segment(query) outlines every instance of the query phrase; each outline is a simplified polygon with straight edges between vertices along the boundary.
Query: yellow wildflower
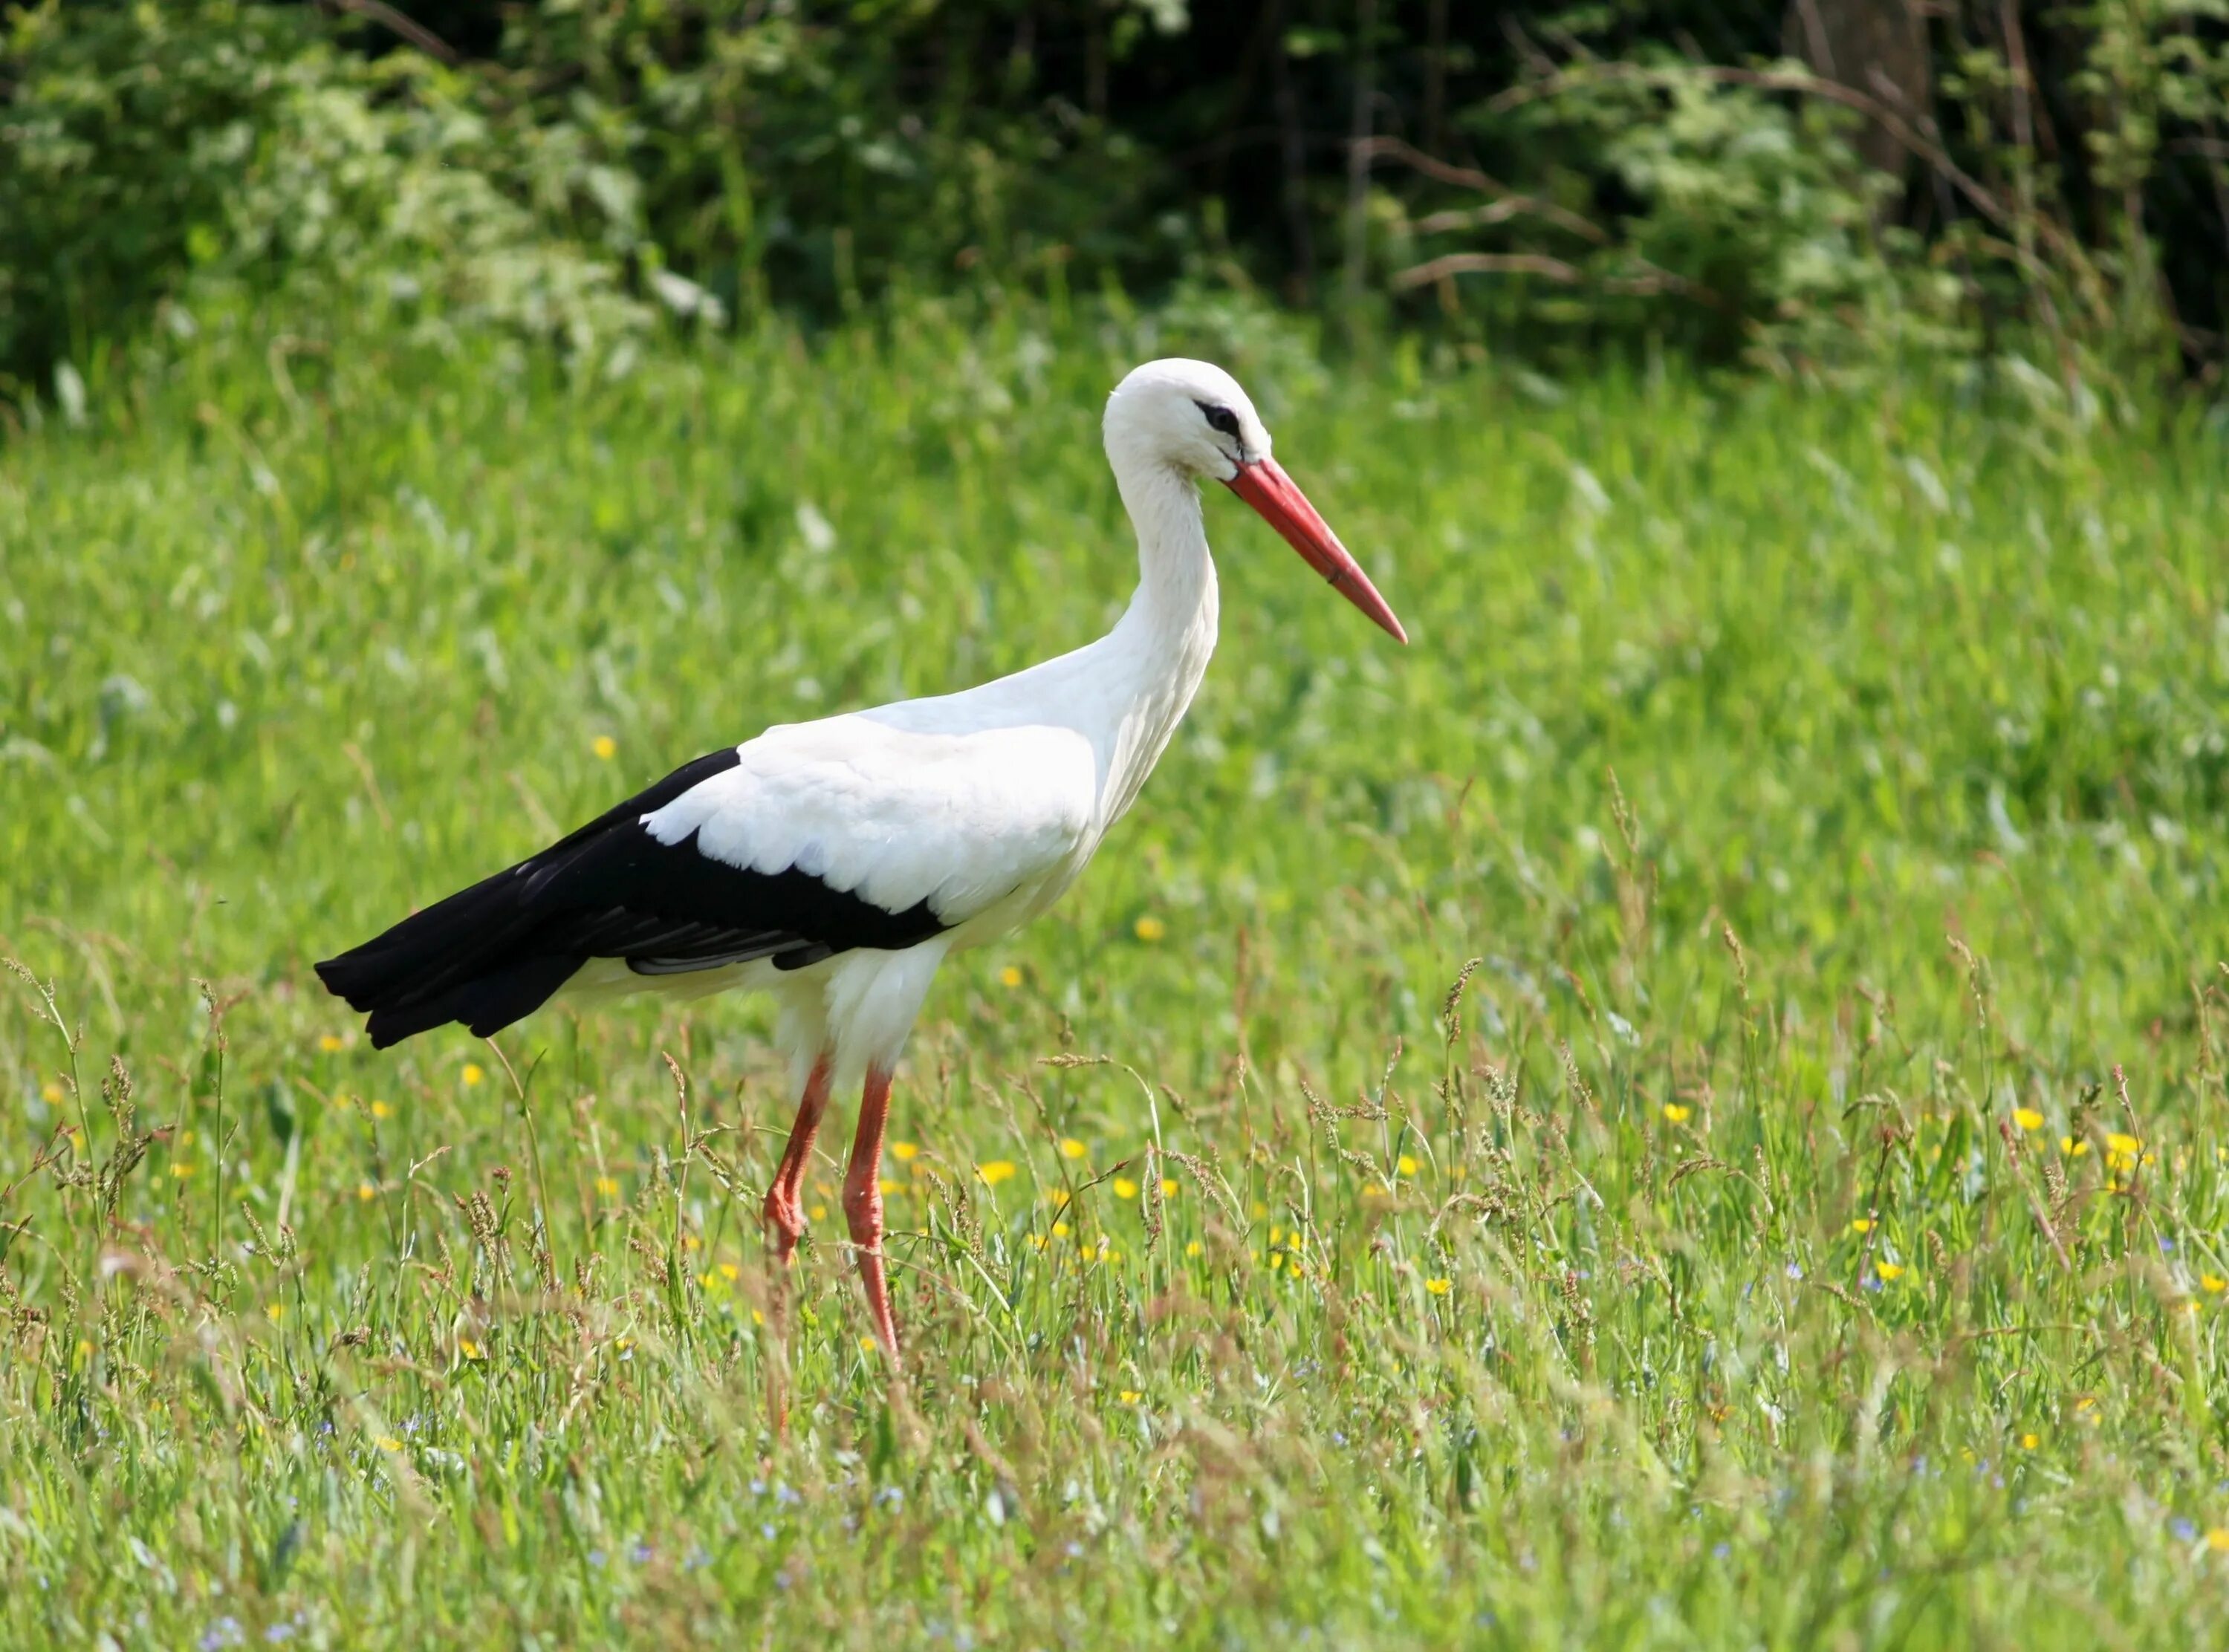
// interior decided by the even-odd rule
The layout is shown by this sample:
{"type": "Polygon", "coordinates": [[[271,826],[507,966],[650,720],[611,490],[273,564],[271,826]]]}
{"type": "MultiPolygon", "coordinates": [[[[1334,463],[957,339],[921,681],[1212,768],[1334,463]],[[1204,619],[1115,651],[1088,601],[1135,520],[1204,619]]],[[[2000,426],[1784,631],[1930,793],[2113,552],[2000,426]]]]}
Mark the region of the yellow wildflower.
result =
{"type": "Polygon", "coordinates": [[[2091,1147],[2087,1141],[2078,1140],[2070,1136],[2063,1136],[2060,1143],[2061,1154],[2070,1156],[2080,1156],[2087,1154],[2091,1147]]]}
{"type": "Polygon", "coordinates": [[[1870,1219],[1861,1217],[1852,1220],[1851,1231],[1862,1235],[1871,1231],[1874,1225],[1870,1219]]]}
{"type": "Polygon", "coordinates": [[[265,1311],[267,1319],[273,1323],[279,1322],[283,1318],[285,1309],[283,1302],[273,1301],[267,1304],[265,1311]]]}
{"type": "Polygon", "coordinates": [[[1118,1199],[1127,1201],[1135,1199],[1140,1192],[1140,1186],[1136,1181],[1122,1177],[1115,1177],[1112,1183],[1113,1191],[1118,1199]]]}
{"type": "Polygon", "coordinates": [[[479,1361],[485,1356],[480,1345],[471,1338],[459,1338],[459,1347],[460,1353],[467,1361],[479,1361]]]}
{"type": "Polygon", "coordinates": [[[1661,1109],[1663,1118],[1674,1124],[1685,1123],[1692,1117],[1692,1107],[1676,1103],[1667,1103],[1661,1109]]]}
{"type": "Polygon", "coordinates": [[[890,1150],[893,1158],[901,1162],[910,1162],[917,1157],[920,1149],[916,1144],[910,1142],[895,1142],[890,1144],[890,1150]]]}
{"type": "Polygon", "coordinates": [[[2037,1449],[2040,1444],[2039,1436],[2033,1432],[2025,1432],[2019,1438],[2021,1450],[2031,1450],[2037,1449]]]}
{"type": "Polygon", "coordinates": [[[380,1450],[392,1453],[402,1450],[401,1442],[391,1436],[382,1436],[375,1442],[380,1450]]]}
{"type": "Polygon", "coordinates": [[[994,1160],[977,1164],[977,1173],[986,1184],[994,1187],[1016,1175],[1016,1166],[1010,1161],[994,1160]]]}
{"type": "Polygon", "coordinates": [[[740,1276],[740,1267],[736,1264],[729,1261],[718,1264],[716,1271],[722,1278],[730,1284],[736,1282],[740,1276]]]}
{"type": "Polygon", "coordinates": [[[358,1184],[357,1194],[360,1201],[369,1201],[376,1196],[377,1189],[374,1184],[369,1181],[363,1181],[358,1184]]]}
{"type": "Polygon", "coordinates": [[[336,1053],[344,1048],[344,1041],[339,1036],[330,1032],[320,1036],[318,1045],[321,1051],[326,1053],[336,1053]]]}
{"type": "Polygon", "coordinates": [[[1084,1143],[1076,1138],[1066,1137],[1059,1142],[1059,1152],[1063,1157],[1071,1160],[1081,1160],[1086,1156],[1088,1149],[1084,1143]]]}
{"type": "Polygon", "coordinates": [[[2124,1133],[2114,1132],[2108,1135],[2106,1140],[2109,1151],[2114,1154],[2127,1156],[2133,1156],[2141,1150],[2142,1143],[2136,1138],[2124,1133]]]}
{"type": "Polygon", "coordinates": [[[600,1195],[607,1198],[616,1198],[620,1192],[620,1184],[616,1180],[607,1175],[599,1175],[595,1180],[595,1189],[600,1195]]]}
{"type": "Polygon", "coordinates": [[[54,1080],[48,1080],[42,1085],[40,1092],[41,1099],[48,1105],[60,1105],[65,1098],[65,1093],[61,1085],[54,1080]]]}
{"type": "Polygon", "coordinates": [[[1185,1252],[1187,1258],[1197,1258],[1204,1253],[1204,1246],[1201,1241],[1195,1239],[1187,1243],[1185,1252]]]}
{"type": "Polygon", "coordinates": [[[1882,1261],[1876,1264],[1876,1271],[1883,1281],[1892,1281],[1901,1277],[1905,1271],[1902,1265],[1886,1261],[1882,1261]]]}
{"type": "Polygon", "coordinates": [[[2040,1129],[2045,1122],[2041,1112],[2033,1109],[2021,1107],[2014,1110],[2012,1116],[2014,1123],[2023,1131],[2033,1132],[2040,1129]]]}
{"type": "Polygon", "coordinates": [[[808,1212],[810,1220],[817,1221],[825,1220],[827,1212],[824,1204],[814,1204],[808,1212]]]}
{"type": "Polygon", "coordinates": [[[1147,943],[1156,943],[1163,939],[1167,932],[1165,922],[1156,916],[1140,916],[1134,924],[1134,932],[1139,940],[1147,943]]]}
{"type": "Polygon", "coordinates": [[[902,1195],[905,1190],[903,1184],[890,1178],[882,1178],[878,1183],[879,1190],[885,1196],[902,1195]]]}
{"type": "Polygon", "coordinates": [[[2229,1281],[2210,1272],[2201,1275],[2200,1282],[2203,1290],[2209,1294],[2219,1294],[2229,1288],[2229,1281]]]}
{"type": "Polygon", "coordinates": [[[1411,1177],[1418,1172],[1418,1162],[1412,1156],[1405,1154],[1399,1156],[1397,1162],[1397,1169],[1399,1175],[1411,1177]]]}
{"type": "Polygon", "coordinates": [[[1142,1399],[1144,1395],[1139,1391],[1125,1389],[1120,1392],[1120,1403],[1127,1405],[1139,1404],[1142,1399]]]}
{"type": "Polygon", "coordinates": [[[999,979],[1001,984],[1009,989],[1018,988],[1024,982],[1023,973],[1018,966],[1007,965],[999,971],[999,979]]]}
{"type": "Polygon", "coordinates": [[[608,734],[598,734],[592,742],[592,750],[597,759],[609,761],[616,755],[616,740],[608,734]]]}
{"type": "Polygon", "coordinates": [[[2209,1549],[2217,1552],[2229,1552],[2229,1528],[2216,1527],[2207,1533],[2206,1540],[2209,1549]]]}
{"type": "Polygon", "coordinates": [[[1434,1277],[1425,1280],[1425,1288],[1428,1292],[1435,1296],[1444,1296],[1449,1293],[1451,1287],[1450,1281],[1445,1277],[1434,1277]]]}
{"type": "Polygon", "coordinates": [[[385,1120],[394,1117],[394,1109],[387,1101],[376,1099],[371,1102],[369,1110],[374,1119],[385,1120]]]}
{"type": "Polygon", "coordinates": [[[475,1063],[467,1062],[462,1069],[462,1080],[466,1086],[476,1086],[484,1081],[485,1075],[484,1069],[475,1063]]]}

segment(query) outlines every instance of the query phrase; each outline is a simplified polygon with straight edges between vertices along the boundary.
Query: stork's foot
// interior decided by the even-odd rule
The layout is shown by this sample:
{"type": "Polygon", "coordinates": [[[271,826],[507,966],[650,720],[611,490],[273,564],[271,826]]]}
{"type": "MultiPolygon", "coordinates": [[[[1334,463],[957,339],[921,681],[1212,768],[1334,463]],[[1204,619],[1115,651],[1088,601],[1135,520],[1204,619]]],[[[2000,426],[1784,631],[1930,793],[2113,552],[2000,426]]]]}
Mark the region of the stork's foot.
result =
{"type": "Polygon", "coordinates": [[[899,1346],[887,1282],[883,1249],[883,1207],[881,1187],[881,1162],[890,1098],[890,1074],[870,1067],[863,1092],[860,1115],[845,1181],[844,1202],[860,1276],[876,1337],[895,1367],[899,1358],[899,1346]]]}

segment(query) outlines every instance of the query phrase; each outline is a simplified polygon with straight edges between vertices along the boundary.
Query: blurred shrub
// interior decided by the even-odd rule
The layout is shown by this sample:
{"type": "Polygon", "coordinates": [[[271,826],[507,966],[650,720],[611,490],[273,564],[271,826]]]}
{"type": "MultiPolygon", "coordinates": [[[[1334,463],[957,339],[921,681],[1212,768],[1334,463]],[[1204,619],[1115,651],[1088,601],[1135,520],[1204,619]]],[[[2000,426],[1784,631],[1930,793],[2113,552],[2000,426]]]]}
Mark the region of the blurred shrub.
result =
{"type": "Polygon", "coordinates": [[[832,316],[890,292],[1088,288],[1275,293],[1365,339],[1381,318],[1429,327],[1461,349],[1592,357],[1645,344],[1796,372],[1833,371],[1911,349],[2001,351],[2008,337],[2067,387],[2131,364],[2218,365],[2229,330],[2229,57],[2213,0],[2039,7],[1956,0],[1917,16],[1905,0],[1606,0],[1503,8],[1342,0],[332,0],[324,8],[246,0],[0,0],[0,368],[18,396],[102,340],[131,334],[166,292],[225,287],[248,301],[375,305],[428,337],[490,324],[590,353],[665,310],[703,322],[782,304],[832,316]],[[1846,54],[1893,35],[1895,76],[1846,54]]]}
{"type": "Polygon", "coordinates": [[[601,165],[566,133],[490,120],[475,80],[410,53],[371,59],[337,48],[310,10],[215,0],[64,7],[52,0],[10,16],[0,59],[7,99],[0,117],[0,368],[16,389],[43,387],[58,364],[134,330],[165,295],[214,285],[302,304],[381,305],[423,333],[491,323],[584,348],[639,326],[647,312],[621,290],[614,259],[642,241],[638,186],[626,170],[601,165]],[[593,226],[549,208],[594,202],[593,226]]]}

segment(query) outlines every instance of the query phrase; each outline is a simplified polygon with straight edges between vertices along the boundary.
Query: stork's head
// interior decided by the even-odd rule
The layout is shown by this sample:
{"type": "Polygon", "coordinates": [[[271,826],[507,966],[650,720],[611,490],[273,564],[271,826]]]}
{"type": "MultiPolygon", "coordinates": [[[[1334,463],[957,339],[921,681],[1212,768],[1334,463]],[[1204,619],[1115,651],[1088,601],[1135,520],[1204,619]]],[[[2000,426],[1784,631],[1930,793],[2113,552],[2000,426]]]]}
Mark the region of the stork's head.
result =
{"type": "Polygon", "coordinates": [[[1224,483],[1268,521],[1308,563],[1375,623],[1404,644],[1408,640],[1399,621],[1327,524],[1273,458],[1271,438],[1248,396],[1230,374],[1210,363],[1180,357],[1146,362],[1128,374],[1110,396],[1104,420],[1104,445],[1119,474],[1162,470],[1224,483]]]}

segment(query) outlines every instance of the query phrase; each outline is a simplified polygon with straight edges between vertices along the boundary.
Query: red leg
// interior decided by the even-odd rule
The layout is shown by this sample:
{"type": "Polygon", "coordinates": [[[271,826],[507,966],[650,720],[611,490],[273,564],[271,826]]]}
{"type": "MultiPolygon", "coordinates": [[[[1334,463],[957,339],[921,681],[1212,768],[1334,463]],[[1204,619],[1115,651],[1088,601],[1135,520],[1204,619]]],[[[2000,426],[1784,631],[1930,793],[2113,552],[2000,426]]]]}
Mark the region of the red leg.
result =
{"type": "Polygon", "coordinates": [[[765,1200],[762,1214],[780,1262],[787,1264],[806,1226],[801,1194],[815,1136],[829,1099],[829,1059],[825,1055],[817,1061],[809,1076],[784,1153],[765,1200]]]}
{"type": "Polygon", "coordinates": [[[898,1355],[898,1345],[885,1274],[883,1245],[883,1226],[881,1166],[891,1079],[889,1073],[870,1068],[864,1085],[858,1122],[845,1185],[844,1203],[877,1337],[894,1361],[898,1355]]]}

